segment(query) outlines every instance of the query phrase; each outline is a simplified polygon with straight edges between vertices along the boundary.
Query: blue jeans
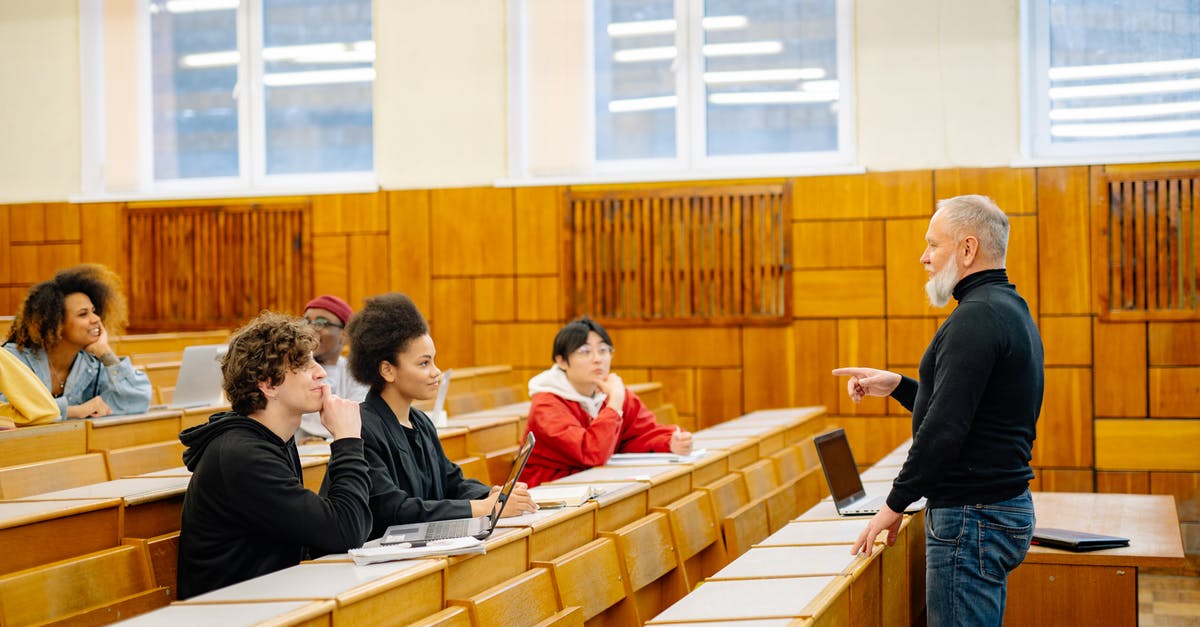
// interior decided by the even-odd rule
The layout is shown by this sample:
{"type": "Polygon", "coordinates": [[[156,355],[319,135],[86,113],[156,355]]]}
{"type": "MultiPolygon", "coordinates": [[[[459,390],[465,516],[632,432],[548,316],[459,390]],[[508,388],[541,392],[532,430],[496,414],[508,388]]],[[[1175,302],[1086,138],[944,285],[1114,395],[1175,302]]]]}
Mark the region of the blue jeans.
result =
{"type": "Polygon", "coordinates": [[[1021,496],[991,504],[936,508],[926,510],[926,580],[928,625],[932,627],[943,626],[1001,626],[1006,600],[1007,574],[1022,562],[1030,545],[1034,522],[1034,513],[1030,494],[1027,489],[1021,496]]]}

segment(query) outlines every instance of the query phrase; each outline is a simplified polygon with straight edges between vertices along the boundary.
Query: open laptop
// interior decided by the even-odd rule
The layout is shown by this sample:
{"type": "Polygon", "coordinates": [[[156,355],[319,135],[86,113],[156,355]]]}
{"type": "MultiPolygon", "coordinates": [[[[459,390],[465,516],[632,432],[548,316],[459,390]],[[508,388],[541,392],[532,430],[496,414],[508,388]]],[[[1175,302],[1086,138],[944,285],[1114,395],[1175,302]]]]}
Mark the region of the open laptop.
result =
{"type": "Polygon", "coordinates": [[[499,497],[489,515],[479,517],[394,525],[387,527],[379,544],[388,545],[406,543],[413,547],[423,546],[431,541],[467,537],[473,537],[481,540],[490,536],[499,520],[505,505],[533,449],[535,441],[533,434],[529,432],[513,461],[508,475],[501,488],[499,497]]]}
{"type": "MultiPolygon", "coordinates": [[[[844,430],[840,428],[814,437],[814,444],[828,484],[835,507],[840,516],[858,516],[873,515],[879,512],[886,500],[886,494],[872,497],[867,496],[847,438],[844,430]]],[[[909,513],[919,511],[925,507],[926,500],[922,498],[908,507],[905,512],[909,513]]]]}
{"type": "Polygon", "coordinates": [[[221,368],[218,359],[227,351],[227,344],[189,346],[184,349],[172,401],[165,406],[170,409],[178,409],[219,405],[224,403],[221,368]]]}

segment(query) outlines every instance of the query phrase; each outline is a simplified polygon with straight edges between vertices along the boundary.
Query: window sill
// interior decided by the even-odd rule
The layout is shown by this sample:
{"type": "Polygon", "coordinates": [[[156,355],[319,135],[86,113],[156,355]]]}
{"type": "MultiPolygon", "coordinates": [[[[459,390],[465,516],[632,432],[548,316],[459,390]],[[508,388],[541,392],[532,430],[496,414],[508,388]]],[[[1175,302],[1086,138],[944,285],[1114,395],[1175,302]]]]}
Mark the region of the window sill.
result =
{"type": "Polygon", "coordinates": [[[811,166],[769,167],[739,170],[722,169],[718,170],[698,170],[666,172],[659,171],[598,173],[571,175],[509,178],[496,180],[494,184],[499,187],[561,186],[669,182],[801,177],[831,175],[864,174],[867,168],[857,165],[837,165],[833,166],[811,166]]]}

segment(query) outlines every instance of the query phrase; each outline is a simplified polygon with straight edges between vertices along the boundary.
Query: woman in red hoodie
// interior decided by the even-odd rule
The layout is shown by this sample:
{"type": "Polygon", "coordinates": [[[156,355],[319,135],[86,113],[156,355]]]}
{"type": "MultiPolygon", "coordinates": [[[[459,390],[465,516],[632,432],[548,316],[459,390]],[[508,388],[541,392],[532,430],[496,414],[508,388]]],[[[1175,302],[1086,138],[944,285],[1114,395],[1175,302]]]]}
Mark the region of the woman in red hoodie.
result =
{"type": "Polygon", "coordinates": [[[658,424],[654,415],[611,369],[613,343],[604,328],[586,316],[564,326],[555,337],[553,348],[554,366],[532,378],[529,383],[529,393],[532,399],[527,429],[535,435],[538,442],[520,478],[531,487],[592,467],[605,464],[615,452],[668,452],[681,455],[690,453],[692,448],[691,434],[672,425],[658,424]]]}

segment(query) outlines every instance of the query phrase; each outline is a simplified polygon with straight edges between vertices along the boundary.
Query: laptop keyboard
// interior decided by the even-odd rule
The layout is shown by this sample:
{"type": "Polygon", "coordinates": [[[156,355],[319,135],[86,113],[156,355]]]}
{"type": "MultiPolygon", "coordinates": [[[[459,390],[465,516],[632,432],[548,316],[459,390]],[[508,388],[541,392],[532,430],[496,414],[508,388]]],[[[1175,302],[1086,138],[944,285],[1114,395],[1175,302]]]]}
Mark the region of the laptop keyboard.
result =
{"type": "Polygon", "coordinates": [[[463,537],[467,535],[471,519],[460,519],[458,520],[437,521],[428,524],[427,529],[427,541],[463,537]]]}

